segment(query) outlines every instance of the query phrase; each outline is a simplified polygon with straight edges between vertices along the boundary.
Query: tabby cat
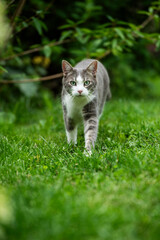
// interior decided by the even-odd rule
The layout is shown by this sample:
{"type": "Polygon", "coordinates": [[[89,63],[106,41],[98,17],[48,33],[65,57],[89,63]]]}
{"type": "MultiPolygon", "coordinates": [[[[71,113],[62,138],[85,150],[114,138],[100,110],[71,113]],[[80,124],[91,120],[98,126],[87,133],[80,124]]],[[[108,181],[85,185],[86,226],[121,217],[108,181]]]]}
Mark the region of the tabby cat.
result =
{"type": "Polygon", "coordinates": [[[63,76],[62,99],[63,113],[68,143],[77,144],[77,128],[79,123],[84,122],[85,148],[86,153],[90,155],[92,150],[94,147],[97,136],[99,119],[102,113],[103,108],[105,101],[110,99],[111,95],[110,86],[110,82],[108,74],[104,66],[99,61],[91,59],[87,59],[80,62],[74,67],[70,66],[72,65],[63,59],[62,64],[63,76]]]}

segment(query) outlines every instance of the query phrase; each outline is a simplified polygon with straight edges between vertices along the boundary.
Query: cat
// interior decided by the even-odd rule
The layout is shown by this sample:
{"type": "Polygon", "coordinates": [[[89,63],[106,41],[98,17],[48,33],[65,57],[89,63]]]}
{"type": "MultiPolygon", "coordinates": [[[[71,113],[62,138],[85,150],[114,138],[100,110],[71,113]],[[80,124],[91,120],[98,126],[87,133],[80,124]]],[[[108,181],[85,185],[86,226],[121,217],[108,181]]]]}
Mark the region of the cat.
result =
{"type": "Polygon", "coordinates": [[[63,75],[62,84],[63,84],[61,97],[62,101],[63,113],[65,126],[67,139],[69,143],[77,144],[77,128],[79,123],[84,122],[85,147],[85,151],[88,155],[92,155],[92,148],[94,148],[97,136],[99,119],[102,113],[105,102],[111,98],[110,83],[109,77],[107,71],[103,65],[97,60],[91,59],[81,60],[74,68],[68,61],[64,60],[62,62],[62,67],[63,75]]]}

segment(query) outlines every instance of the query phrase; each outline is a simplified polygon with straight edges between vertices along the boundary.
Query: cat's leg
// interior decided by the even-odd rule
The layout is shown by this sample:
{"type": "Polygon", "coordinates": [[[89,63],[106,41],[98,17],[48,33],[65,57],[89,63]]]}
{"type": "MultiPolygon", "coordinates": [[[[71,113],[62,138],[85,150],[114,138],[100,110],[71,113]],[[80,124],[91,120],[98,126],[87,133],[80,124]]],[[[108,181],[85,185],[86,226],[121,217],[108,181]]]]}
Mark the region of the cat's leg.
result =
{"type": "Polygon", "coordinates": [[[98,126],[98,119],[95,117],[90,117],[89,119],[84,121],[84,126],[85,142],[85,148],[90,155],[91,153],[91,149],[94,148],[96,139],[97,138],[98,126]]]}
{"type": "Polygon", "coordinates": [[[74,144],[77,144],[77,126],[74,121],[73,119],[69,118],[66,116],[65,121],[66,132],[67,140],[70,145],[70,143],[74,144]]]}
{"type": "Polygon", "coordinates": [[[84,125],[85,144],[85,148],[88,153],[91,154],[92,147],[93,148],[94,148],[96,139],[97,138],[98,128],[98,119],[96,109],[95,107],[91,108],[89,107],[85,107],[83,111],[84,125]]]}
{"type": "Polygon", "coordinates": [[[66,106],[64,104],[63,106],[63,114],[65,126],[67,139],[68,143],[71,143],[76,144],[77,142],[77,125],[76,125],[74,120],[72,118],[68,117],[67,112],[66,106]]]}
{"type": "Polygon", "coordinates": [[[74,129],[69,131],[67,130],[66,129],[67,140],[69,144],[72,143],[73,144],[77,144],[77,127],[76,125],[74,129]]]}

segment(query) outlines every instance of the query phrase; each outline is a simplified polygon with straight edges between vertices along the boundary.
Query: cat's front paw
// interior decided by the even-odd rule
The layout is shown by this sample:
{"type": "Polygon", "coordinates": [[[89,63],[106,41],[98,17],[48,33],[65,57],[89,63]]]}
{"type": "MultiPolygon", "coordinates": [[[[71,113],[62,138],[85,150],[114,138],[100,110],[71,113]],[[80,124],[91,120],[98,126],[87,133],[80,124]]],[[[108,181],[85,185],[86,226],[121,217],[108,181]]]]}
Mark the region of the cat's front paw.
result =
{"type": "Polygon", "coordinates": [[[92,151],[90,150],[85,149],[84,151],[84,155],[87,157],[90,157],[92,155],[92,151]]]}

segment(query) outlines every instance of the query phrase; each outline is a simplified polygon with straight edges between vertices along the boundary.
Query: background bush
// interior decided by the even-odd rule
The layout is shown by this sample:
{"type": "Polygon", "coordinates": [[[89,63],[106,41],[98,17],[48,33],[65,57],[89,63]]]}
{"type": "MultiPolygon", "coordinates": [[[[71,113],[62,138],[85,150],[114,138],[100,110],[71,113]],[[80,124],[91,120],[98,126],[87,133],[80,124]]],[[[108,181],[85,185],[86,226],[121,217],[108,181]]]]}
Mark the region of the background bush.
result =
{"type": "MultiPolygon", "coordinates": [[[[131,97],[142,98],[155,97],[159,97],[160,94],[158,90],[159,84],[159,60],[160,34],[159,19],[160,1],[136,1],[126,0],[122,2],[115,0],[111,3],[107,1],[88,0],[82,1],[72,1],[68,2],[64,0],[47,2],[43,0],[38,1],[32,0],[29,2],[23,1],[15,2],[5,1],[8,17],[12,31],[9,42],[5,43],[1,52],[0,66],[1,66],[0,78],[4,80],[12,80],[33,79],[61,72],[61,60],[66,59],[73,64],[85,58],[96,58],[103,62],[110,74],[112,87],[113,97],[120,97],[124,98],[131,97]]],[[[9,85],[0,85],[0,91],[1,97],[4,101],[12,102],[17,97],[25,96],[26,98],[38,97],[40,88],[47,87],[57,95],[61,89],[61,79],[55,79],[44,83],[28,83],[9,85]]]]}

